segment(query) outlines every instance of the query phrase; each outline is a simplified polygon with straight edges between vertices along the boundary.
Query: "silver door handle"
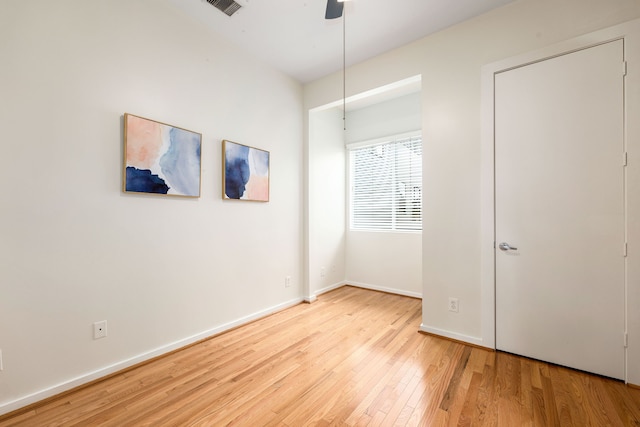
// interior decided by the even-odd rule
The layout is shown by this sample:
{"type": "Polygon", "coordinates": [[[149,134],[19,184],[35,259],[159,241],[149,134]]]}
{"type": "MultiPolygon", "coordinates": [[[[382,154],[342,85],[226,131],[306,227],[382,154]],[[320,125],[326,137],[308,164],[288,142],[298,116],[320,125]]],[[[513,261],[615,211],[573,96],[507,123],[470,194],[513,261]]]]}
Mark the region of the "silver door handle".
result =
{"type": "Polygon", "coordinates": [[[513,250],[517,250],[517,248],[511,246],[507,243],[504,242],[499,244],[499,249],[503,251],[513,250]]]}

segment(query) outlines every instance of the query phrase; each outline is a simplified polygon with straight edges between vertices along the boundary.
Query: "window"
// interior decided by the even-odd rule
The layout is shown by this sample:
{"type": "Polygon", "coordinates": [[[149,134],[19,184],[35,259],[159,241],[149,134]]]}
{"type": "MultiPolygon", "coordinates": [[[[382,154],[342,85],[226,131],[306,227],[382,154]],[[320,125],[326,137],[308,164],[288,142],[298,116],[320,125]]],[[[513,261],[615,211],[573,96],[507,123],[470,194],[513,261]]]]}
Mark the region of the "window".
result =
{"type": "Polygon", "coordinates": [[[359,143],[348,146],[350,162],[350,216],[351,230],[422,231],[422,140],[420,135],[415,134],[375,143],[359,143]]]}

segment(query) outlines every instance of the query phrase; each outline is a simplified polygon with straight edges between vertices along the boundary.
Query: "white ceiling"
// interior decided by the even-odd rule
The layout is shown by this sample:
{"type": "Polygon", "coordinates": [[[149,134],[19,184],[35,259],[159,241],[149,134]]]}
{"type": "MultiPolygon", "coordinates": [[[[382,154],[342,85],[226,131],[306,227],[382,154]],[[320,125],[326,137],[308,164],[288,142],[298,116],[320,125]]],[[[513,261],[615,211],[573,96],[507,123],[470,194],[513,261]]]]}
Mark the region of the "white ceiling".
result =
{"type": "MultiPolygon", "coordinates": [[[[174,5],[190,16],[203,22],[217,35],[225,38],[303,83],[309,82],[342,69],[343,19],[325,20],[326,0],[235,0],[243,7],[230,18],[204,0],[168,0],[174,5]]],[[[355,64],[506,4],[515,0],[352,0],[345,3],[346,31],[346,58],[347,66],[355,64]]]]}

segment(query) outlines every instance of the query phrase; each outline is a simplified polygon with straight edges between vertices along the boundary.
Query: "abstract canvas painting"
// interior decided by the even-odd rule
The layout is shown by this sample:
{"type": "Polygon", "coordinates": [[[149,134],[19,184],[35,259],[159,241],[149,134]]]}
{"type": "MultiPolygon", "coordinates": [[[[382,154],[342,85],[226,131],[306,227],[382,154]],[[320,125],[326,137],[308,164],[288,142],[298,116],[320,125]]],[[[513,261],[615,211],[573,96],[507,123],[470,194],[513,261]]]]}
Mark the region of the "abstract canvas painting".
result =
{"type": "Polygon", "coordinates": [[[123,188],[125,192],[150,193],[190,197],[199,197],[201,181],[201,134],[148,119],[129,114],[124,114],[124,171],[123,188]]]}
{"type": "Polygon", "coordinates": [[[223,177],[222,190],[224,199],[231,199],[268,202],[269,195],[270,152],[225,140],[222,141],[223,165],[223,177]]]}

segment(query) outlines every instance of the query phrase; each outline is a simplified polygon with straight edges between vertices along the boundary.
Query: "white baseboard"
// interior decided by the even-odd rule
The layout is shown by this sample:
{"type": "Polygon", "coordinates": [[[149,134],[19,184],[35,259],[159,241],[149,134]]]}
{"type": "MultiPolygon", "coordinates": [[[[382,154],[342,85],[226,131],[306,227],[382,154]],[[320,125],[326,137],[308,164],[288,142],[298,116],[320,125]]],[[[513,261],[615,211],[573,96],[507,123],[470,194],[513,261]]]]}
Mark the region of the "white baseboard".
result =
{"type": "Polygon", "coordinates": [[[422,294],[420,293],[393,288],[390,288],[382,286],[367,284],[358,282],[350,281],[346,281],[345,284],[366,289],[374,290],[379,291],[411,297],[415,298],[422,299],[422,294]]]}
{"type": "Polygon", "coordinates": [[[328,292],[346,285],[351,286],[357,287],[365,289],[373,290],[416,298],[421,299],[422,295],[419,293],[392,288],[374,285],[351,281],[342,281],[318,290],[310,296],[305,298],[305,302],[312,302],[316,300],[318,295],[328,292]]]}
{"type": "Polygon", "coordinates": [[[313,296],[314,300],[317,296],[328,292],[341,287],[345,285],[347,283],[343,281],[341,282],[335,283],[326,287],[323,288],[316,291],[313,296]]]}
{"type": "Polygon", "coordinates": [[[310,295],[305,297],[304,300],[305,303],[312,303],[316,301],[317,300],[317,296],[316,294],[312,294],[310,295]]]}
{"type": "Polygon", "coordinates": [[[482,338],[473,337],[440,329],[421,324],[419,330],[431,334],[436,335],[463,342],[471,344],[476,346],[488,348],[483,342],[482,338]]]}
{"type": "Polygon", "coordinates": [[[236,320],[171,343],[122,361],[85,374],[29,395],[7,402],[0,404],[0,415],[8,413],[88,383],[161,355],[173,351],[218,334],[301,303],[303,298],[291,300],[286,302],[249,315],[236,320]]]}

